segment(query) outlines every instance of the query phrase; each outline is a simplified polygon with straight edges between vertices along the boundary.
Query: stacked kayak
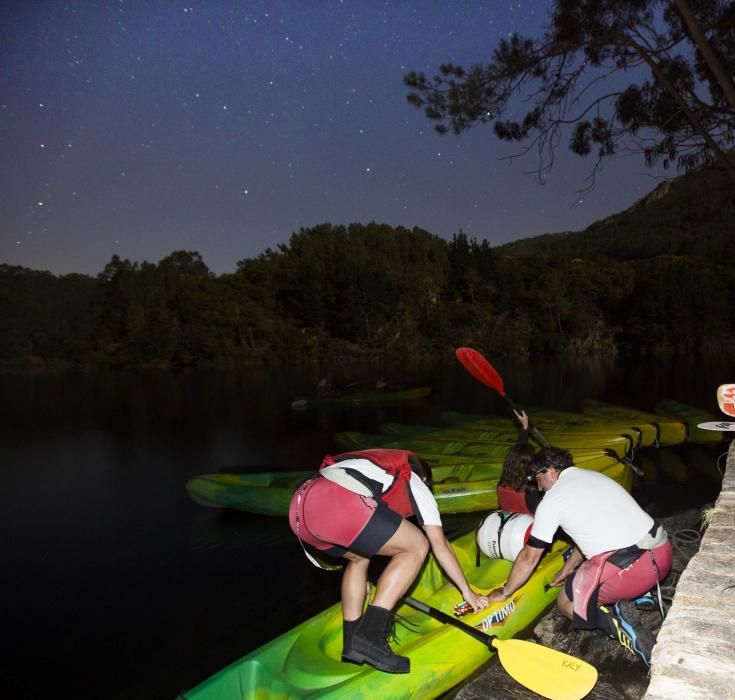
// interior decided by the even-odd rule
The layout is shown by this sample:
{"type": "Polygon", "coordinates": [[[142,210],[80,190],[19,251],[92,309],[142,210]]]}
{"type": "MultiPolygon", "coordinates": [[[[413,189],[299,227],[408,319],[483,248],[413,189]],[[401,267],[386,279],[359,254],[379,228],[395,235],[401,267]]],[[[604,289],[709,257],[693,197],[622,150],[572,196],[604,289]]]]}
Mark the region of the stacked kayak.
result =
{"type": "MultiPolygon", "coordinates": [[[[186,484],[187,491],[194,501],[205,506],[235,509],[263,515],[286,516],[295,487],[302,481],[315,475],[315,471],[280,473],[233,474],[221,473],[200,475],[189,480],[186,484]]],[[[474,474],[468,469],[453,470],[459,475],[434,482],[433,491],[440,513],[460,513],[497,508],[497,480],[502,464],[485,465],[480,465],[477,476],[482,477],[490,465],[496,473],[490,478],[478,478],[472,481],[474,474]]],[[[617,472],[616,465],[611,465],[612,473],[617,472]]],[[[443,471],[452,472],[451,467],[443,471]]]]}
{"type": "MultiPolygon", "coordinates": [[[[454,439],[451,435],[439,435],[427,433],[408,435],[375,435],[353,432],[342,432],[335,434],[335,440],[338,446],[345,451],[370,447],[402,449],[410,450],[422,457],[424,453],[452,455],[461,454],[468,457],[496,459],[502,461],[511,447],[516,443],[517,433],[487,433],[482,436],[463,434],[454,439]]],[[[618,436],[607,441],[602,447],[593,439],[582,437],[567,438],[563,443],[555,443],[557,447],[568,449],[572,454],[596,452],[607,450],[613,452],[620,458],[626,457],[631,448],[630,438],[618,436]]]]}
{"type": "MultiPolygon", "coordinates": [[[[219,473],[196,476],[186,483],[186,490],[194,501],[204,506],[234,509],[257,514],[286,517],[294,489],[302,481],[314,475],[316,471],[290,471],[284,472],[241,473],[219,473]]],[[[503,457],[509,446],[505,446],[505,451],[501,459],[472,458],[463,455],[419,454],[431,467],[434,480],[433,492],[441,513],[463,513],[497,508],[497,481],[502,470],[503,457]]],[[[620,461],[614,453],[601,450],[574,450],[575,466],[602,472],[619,483],[628,490],[632,488],[633,474],[629,466],[620,461]]],[[[350,449],[362,449],[362,445],[353,445],[350,449]]]]}
{"type": "Polygon", "coordinates": [[[656,404],[656,412],[663,415],[683,422],[687,426],[689,441],[700,444],[717,443],[724,439],[723,433],[719,431],[705,430],[698,427],[698,423],[713,422],[720,420],[719,416],[681,402],[669,399],[664,399],[656,404]]]}
{"type": "Polygon", "coordinates": [[[582,405],[584,413],[595,416],[601,419],[606,418],[615,422],[628,421],[631,426],[639,426],[647,423],[655,426],[658,431],[658,446],[671,446],[681,444],[687,440],[687,427],[683,421],[616,405],[594,400],[583,400],[582,405]]]}
{"type": "Polygon", "coordinates": [[[188,480],[185,487],[192,499],[201,505],[212,507],[229,508],[257,514],[277,516],[287,515],[292,495],[297,485],[313,473],[308,471],[292,471],[287,472],[237,473],[220,473],[200,475],[188,480]]]}
{"type": "MultiPolygon", "coordinates": [[[[532,422],[551,443],[555,442],[548,437],[547,432],[574,428],[579,433],[612,432],[616,434],[628,434],[637,446],[655,446],[657,437],[657,431],[654,425],[648,424],[633,426],[624,421],[618,423],[605,418],[559,410],[531,408],[525,409],[532,422]]],[[[490,430],[517,431],[517,423],[509,418],[452,412],[443,412],[442,417],[450,426],[490,430]]]]}
{"type": "Polygon", "coordinates": [[[334,405],[357,406],[368,404],[379,404],[415,400],[427,397],[431,392],[431,387],[426,386],[405,389],[380,391],[376,390],[349,392],[336,392],[321,396],[299,399],[292,402],[292,408],[298,410],[312,407],[334,405]]]}
{"type": "MultiPolygon", "coordinates": [[[[391,645],[396,652],[411,659],[411,673],[393,674],[380,672],[365,664],[361,666],[340,661],[342,642],[341,604],[336,604],[248,654],[181,696],[181,700],[280,700],[304,698],[347,698],[361,700],[411,698],[415,700],[435,698],[459,683],[490,659],[494,651],[455,627],[441,623],[407,606],[399,607],[396,625],[397,641],[391,645]]],[[[544,589],[563,564],[562,553],[568,545],[558,542],[544,557],[527,583],[505,601],[493,604],[486,610],[468,615],[462,620],[501,639],[512,638],[533,622],[556,598],[559,588],[544,589]]],[[[469,582],[478,591],[484,593],[506,582],[512,562],[482,556],[477,567],[475,533],[470,532],[451,543],[469,582]]],[[[409,595],[450,615],[461,596],[430,555],[409,595]]]]}
{"type": "MultiPolygon", "coordinates": [[[[415,436],[424,439],[453,442],[462,441],[470,443],[481,442],[503,442],[512,446],[517,442],[518,429],[496,430],[487,430],[471,427],[446,428],[433,426],[411,425],[396,423],[385,423],[380,426],[381,433],[410,438],[415,436]]],[[[621,458],[633,452],[638,443],[638,434],[631,430],[619,433],[615,430],[606,431],[602,428],[591,432],[588,428],[579,429],[575,426],[558,428],[553,427],[543,430],[544,436],[551,444],[565,448],[578,447],[588,447],[614,450],[621,458]]]]}

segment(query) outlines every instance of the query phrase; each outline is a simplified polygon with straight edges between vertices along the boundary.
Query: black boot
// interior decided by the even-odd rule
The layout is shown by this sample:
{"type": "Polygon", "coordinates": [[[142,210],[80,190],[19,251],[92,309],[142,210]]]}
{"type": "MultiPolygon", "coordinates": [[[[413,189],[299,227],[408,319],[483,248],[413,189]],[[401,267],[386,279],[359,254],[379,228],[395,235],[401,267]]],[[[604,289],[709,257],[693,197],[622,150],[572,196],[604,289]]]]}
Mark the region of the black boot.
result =
{"type": "Polygon", "coordinates": [[[350,660],[350,656],[352,649],[352,639],[357,628],[363,618],[359,618],[352,621],[343,620],[343,645],[342,660],[345,661],[350,660]]]}
{"type": "Polygon", "coordinates": [[[389,646],[386,639],[393,619],[393,611],[376,606],[369,605],[357,629],[353,634],[349,651],[345,648],[342,658],[359,664],[366,662],[382,671],[393,673],[408,673],[410,669],[410,661],[408,657],[396,655],[389,646]]]}

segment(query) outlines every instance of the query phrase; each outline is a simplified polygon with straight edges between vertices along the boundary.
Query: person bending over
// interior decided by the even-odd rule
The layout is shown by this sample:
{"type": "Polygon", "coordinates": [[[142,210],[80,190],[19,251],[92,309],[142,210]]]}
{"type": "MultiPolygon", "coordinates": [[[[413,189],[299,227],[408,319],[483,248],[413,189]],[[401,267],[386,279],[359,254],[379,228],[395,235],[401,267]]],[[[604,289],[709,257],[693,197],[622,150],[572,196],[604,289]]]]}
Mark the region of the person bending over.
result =
{"type": "Polygon", "coordinates": [[[394,673],[410,672],[410,660],[393,652],[386,640],[393,620],[394,608],[413,582],[430,548],[441,566],[467,602],[476,610],[487,608],[488,600],[471,589],[453,550],[444,533],[437,505],[430,489],[431,477],[429,468],[409,451],[389,449],[368,449],[325,458],[317,475],[297,487],[290,505],[289,520],[292,529],[300,541],[332,557],[343,557],[347,560],[341,586],[341,598],[343,618],[343,660],[359,663],[367,662],[379,670],[394,673]],[[376,554],[389,557],[389,562],[378,579],[374,599],[363,613],[367,592],[368,568],[371,558],[376,554]],[[422,530],[407,520],[414,515],[422,530]]]}
{"type": "Polygon", "coordinates": [[[538,451],[531,464],[531,470],[544,496],[536,511],[529,539],[514,563],[506,584],[488,595],[489,601],[501,601],[525,583],[560,526],[574,542],[573,551],[550,585],[563,586],[557,600],[558,609],[580,629],[600,628],[649,665],[653,641],[645,630],[636,630],[629,620],[627,601],[638,598],[662,581],[670,571],[672,560],[672,547],[662,526],[643,510],[627,491],[610,478],[597,472],[574,467],[570,452],[547,446],[538,451]]]}

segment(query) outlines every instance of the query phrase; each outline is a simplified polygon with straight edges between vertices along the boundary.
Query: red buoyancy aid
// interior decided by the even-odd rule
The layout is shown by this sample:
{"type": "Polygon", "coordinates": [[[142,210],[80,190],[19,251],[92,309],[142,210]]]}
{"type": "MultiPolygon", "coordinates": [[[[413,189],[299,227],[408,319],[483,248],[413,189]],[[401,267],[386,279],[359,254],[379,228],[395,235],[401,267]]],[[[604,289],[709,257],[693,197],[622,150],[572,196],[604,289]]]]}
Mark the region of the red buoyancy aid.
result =
{"type": "Polygon", "coordinates": [[[501,510],[515,513],[534,514],[529,510],[526,498],[526,492],[517,490],[507,486],[499,486],[497,488],[498,506],[501,510]]]}
{"type": "Polygon", "coordinates": [[[327,466],[331,466],[342,461],[352,459],[364,459],[368,460],[394,477],[393,481],[389,487],[379,498],[392,510],[405,518],[409,517],[415,514],[410,496],[411,460],[417,460],[414,454],[408,450],[390,449],[367,449],[331,456],[327,455],[320,466],[320,470],[327,466]]]}

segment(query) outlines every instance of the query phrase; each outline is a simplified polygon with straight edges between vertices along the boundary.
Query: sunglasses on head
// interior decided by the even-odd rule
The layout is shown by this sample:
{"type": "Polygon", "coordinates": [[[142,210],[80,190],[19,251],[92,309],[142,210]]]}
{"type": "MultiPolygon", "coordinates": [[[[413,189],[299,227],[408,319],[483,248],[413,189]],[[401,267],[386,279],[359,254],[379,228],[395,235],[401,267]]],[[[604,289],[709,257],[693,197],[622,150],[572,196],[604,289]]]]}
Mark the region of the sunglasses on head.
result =
{"type": "Polygon", "coordinates": [[[545,473],[548,472],[549,468],[548,466],[539,469],[535,471],[530,475],[529,474],[528,479],[529,481],[533,481],[536,477],[545,473]]]}

